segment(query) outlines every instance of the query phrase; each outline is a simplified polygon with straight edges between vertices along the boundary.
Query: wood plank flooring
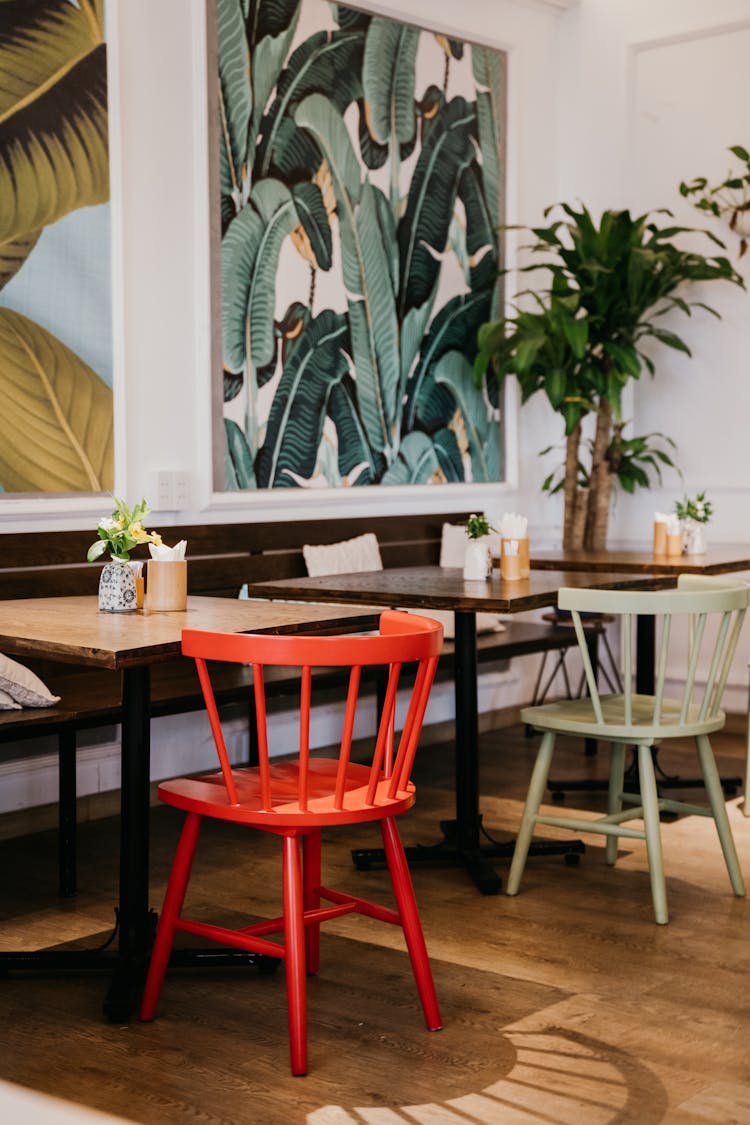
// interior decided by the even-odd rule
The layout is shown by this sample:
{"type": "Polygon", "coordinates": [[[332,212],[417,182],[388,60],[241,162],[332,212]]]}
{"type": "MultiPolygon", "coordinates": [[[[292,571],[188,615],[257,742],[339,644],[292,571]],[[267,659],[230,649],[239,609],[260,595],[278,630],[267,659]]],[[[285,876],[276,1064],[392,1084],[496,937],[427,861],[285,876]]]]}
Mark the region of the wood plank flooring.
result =
{"type": "MultiPolygon", "coordinates": [[[[96,974],[58,979],[18,974],[0,982],[0,1077],[146,1125],[192,1122],[264,1125],[558,1125],[750,1122],[750,906],[732,896],[712,822],[689,816],[662,825],[671,917],[667,928],[653,924],[643,844],[624,840],[616,870],[605,867],[602,838],[591,837],[579,866],[569,868],[558,858],[530,860],[519,897],[481,897],[461,871],[422,868],[413,874],[445,1024],[441,1033],[426,1033],[399,931],[358,916],[342,917],[324,928],[322,972],[309,982],[310,1073],[303,1079],[289,1076],[283,969],[268,977],[251,970],[178,971],[167,977],[158,1019],[152,1024],[109,1025],[100,1017],[105,980],[96,974]]],[[[80,938],[95,945],[110,928],[116,875],[116,820],[82,826],[80,892],[74,901],[57,900],[53,833],[0,842],[0,948],[32,948],[80,938]]],[[[278,914],[279,844],[214,824],[204,829],[190,899],[194,913],[219,921],[278,914]]],[[[501,839],[515,833],[535,746],[518,727],[482,735],[482,793],[484,823],[501,839]]],[[[449,746],[425,746],[419,763],[417,807],[400,822],[405,843],[434,841],[437,821],[453,813],[452,756],[449,746]]],[[[354,871],[348,849],[377,842],[370,828],[333,833],[323,854],[326,881],[388,900],[386,873],[354,871]]],[[[173,809],[153,812],[152,877],[154,905],[159,905],[179,824],[173,809]]],[[[607,758],[585,759],[579,744],[570,743],[560,751],[555,775],[597,775],[607,758]]],[[[744,736],[723,734],[714,740],[722,772],[742,773],[744,736]]],[[[750,828],[737,797],[728,805],[746,879],[750,880],[750,828]]],[[[686,749],[670,750],[664,764],[670,771],[694,774],[694,756],[686,749]]],[[[595,808],[602,799],[569,794],[565,807],[595,808]]]]}

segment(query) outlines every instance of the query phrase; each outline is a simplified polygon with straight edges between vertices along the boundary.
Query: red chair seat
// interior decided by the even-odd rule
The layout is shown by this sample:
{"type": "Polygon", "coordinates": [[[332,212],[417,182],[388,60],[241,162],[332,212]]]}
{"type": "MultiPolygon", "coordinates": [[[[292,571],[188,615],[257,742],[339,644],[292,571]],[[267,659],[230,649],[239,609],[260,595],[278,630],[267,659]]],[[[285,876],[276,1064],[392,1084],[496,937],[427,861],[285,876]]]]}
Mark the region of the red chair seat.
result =
{"type": "Polygon", "coordinates": [[[365,802],[370,775],[370,765],[350,764],[347,770],[342,808],[335,808],[332,787],[339,765],[338,759],[312,759],[309,764],[307,810],[300,809],[298,800],[300,767],[297,761],[269,764],[272,795],[272,810],[265,810],[262,803],[260,771],[258,767],[234,768],[233,773],[237,790],[238,804],[230,804],[222,772],[170,780],[159,785],[158,794],[161,801],[184,810],[262,828],[290,828],[317,825],[354,823],[382,819],[384,812],[394,817],[414,805],[416,789],[411,782],[393,798],[387,792],[389,782],[387,778],[378,783],[372,805],[365,802]]]}

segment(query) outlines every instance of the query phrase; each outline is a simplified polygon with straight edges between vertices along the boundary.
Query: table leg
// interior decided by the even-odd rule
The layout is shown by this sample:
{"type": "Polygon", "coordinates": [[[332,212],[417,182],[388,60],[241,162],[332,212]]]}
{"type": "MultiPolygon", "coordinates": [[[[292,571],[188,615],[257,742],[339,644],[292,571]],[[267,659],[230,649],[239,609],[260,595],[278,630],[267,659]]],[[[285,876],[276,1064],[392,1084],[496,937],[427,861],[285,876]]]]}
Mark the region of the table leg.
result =
{"type": "Polygon", "coordinates": [[[137,1004],[144,977],[155,918],[149,911],[148,894],[149,874],[150,696],[150,669],[146,665],[123,670],[120,835],[119,944],[114,974],[104,1004],[104,1013],[112,1021],[127,1020],[137,1004]]]}

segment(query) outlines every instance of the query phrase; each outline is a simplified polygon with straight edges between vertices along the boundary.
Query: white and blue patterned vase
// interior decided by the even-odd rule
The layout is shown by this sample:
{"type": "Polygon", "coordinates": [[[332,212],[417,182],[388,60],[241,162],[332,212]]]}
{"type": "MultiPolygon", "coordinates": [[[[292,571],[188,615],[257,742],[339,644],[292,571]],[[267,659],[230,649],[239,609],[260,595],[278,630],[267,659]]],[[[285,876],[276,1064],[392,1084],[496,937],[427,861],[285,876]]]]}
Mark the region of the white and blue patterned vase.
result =
{"type": "Polygon", "coordinates": [[[136,590],[135,579],[129,563],[114,560],[104,565],[100,578],[98,597],[98,606],[100,611],[115,613],[136,611],[136,590]]]}

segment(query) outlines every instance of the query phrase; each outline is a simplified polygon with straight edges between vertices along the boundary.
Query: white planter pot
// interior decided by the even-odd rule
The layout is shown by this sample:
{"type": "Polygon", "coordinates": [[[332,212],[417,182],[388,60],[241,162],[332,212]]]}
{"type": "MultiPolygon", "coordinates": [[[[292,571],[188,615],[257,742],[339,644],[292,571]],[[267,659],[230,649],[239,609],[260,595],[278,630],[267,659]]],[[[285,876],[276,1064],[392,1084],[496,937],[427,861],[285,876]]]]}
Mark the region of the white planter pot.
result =
{"type": "Polygon", "coordinates": [[[707,547],[704,525],[691,520],[686,520],[683,530],[683,548],[685,553],[689,555],[702,555],[706,553],[707,547]]]}
{"type": "Polygon", "coordinates": [[[470,539],[466,545],[463,576],[467,580],[479,580],[484,581],[492,575],[492,559],[488,539],[470,539]]]}

